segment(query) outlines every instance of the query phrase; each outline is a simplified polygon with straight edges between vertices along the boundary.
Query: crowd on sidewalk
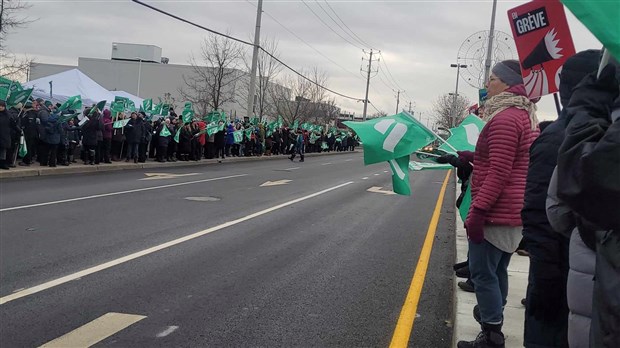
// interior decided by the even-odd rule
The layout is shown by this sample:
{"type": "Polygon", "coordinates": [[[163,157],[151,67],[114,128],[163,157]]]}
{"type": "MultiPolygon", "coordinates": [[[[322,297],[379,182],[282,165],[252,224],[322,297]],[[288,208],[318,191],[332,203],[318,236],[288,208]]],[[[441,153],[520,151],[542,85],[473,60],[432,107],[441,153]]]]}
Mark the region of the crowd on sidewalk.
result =
{"type": "Polygon", "coordinates": [[[117,161],[141,163],[151,160],[160,162],[197,161],[204,159],[223,159],[233,157],[289,155],[291,161],[298,153],[303,158],[304,153],[342,151],[353,151],[359,142],[352,134],[328,132],[310,132],[301,128],[293,129],[284,126],[268,131],[264,124],[255,125],[246,121],[219,121],[219,130],[210,134],[206,131],[207,123],[199,120],[185,123],[171,108],[169,116],[153,121],[143,112],[120,113],[113,118],[109,109],[104,109],[102,113],[85,108],[83,122],[74,117],[65,122],[61,119],[63,115],[55,110],[60,106],[38,98],[6,110],[6,104],[0,100],[0,168],[8,169],[17,165],[28,166],[37,163],[41,166],[55,167],[59,165],[67,166],[80,162],[92,165],[117,161]],[[25,142],[27,153],[19,154],[21,138],[25,142]],[[235,138],[237,131],[243,131],[243,137],[235,138]]]}
{"type": "Polygon", "coordinates": [[[488,98],[479,113],[486,124],[480,135],[474,152],[464,151],[442,157],[437,161],[454,165],[463,186],[457,205],[471,192],[471,202],[465,221],[469,245],[468,260],[454,265],[457,276],[468,278],[461,288],[475,293],[477,301],[471,316],[480,324],[481,331],[474,341],[458,341],[458,348],[487,347],[505,347],[503,314],[509,289],[507,268],[515,251],[530,258],[527,292],[523,301],[525,312],[523,342],[525,347],[620,347],[620,65],[609,64],[597,77],[601,56],[600,50],[586,50],[568,59],[563,66],[560,78],[560,95],[563,108],[558,119],[552,122],[537,122],[535,102],[527,97],[519,62],[512,60],[496,63],[487,84],[488,98]]]}

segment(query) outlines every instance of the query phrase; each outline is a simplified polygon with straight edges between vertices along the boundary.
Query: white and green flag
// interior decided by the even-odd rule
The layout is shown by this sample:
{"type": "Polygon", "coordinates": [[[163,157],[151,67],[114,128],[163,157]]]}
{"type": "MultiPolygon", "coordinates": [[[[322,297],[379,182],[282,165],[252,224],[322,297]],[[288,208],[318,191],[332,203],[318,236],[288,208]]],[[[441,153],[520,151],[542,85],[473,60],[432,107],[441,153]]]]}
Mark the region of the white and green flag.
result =
{"type": "Polygon", "coordinates": [[[463,120],[459,126],[451,129],[451,136],[446,140],[452,147],[444,143],[438,148],[450,153],[455,154],[454,148],[460,151],[474,151],[478,138],[485,124],[486,123],[475,115],[471,114],[463,120]]]}
{"type": "Polygon", "coordinates": [[[409,169],[414,171],[429,170],[443,170],[452,169],[452,166],[449,164],[444,164],[425,162],[420,162],[413,161],[409,162],[409,169]]]}
{"type": "Polygon", "coordinates": [[[122,128],[127,125],[130,119],[122,119],[124,120],[119,120],[114,122],[113,124],[113,128],[117,129],[122,128]]]}
{"type": "Polygon", "coordinates": [[[160,130],[159,136],[166,137],[170,136],[171,134],[171,133],[167,125],[164,124],[161,131],[160,130]]]}
{"type": "Polygon", "coordinates": [[[244,131],[243,130],[239,130],[234,132],[233,131],[234,143],[241,143],[243,140],[244,131]]]}
{"type": "Polygon", "coordinates": [[[364,161],[365,165],[388,161],[392,169],[393,188],[395,193],[406,195],[410,194],[408,170],[410,154],[430,143],[436,139],[434,133],[408,113],[403,112],[396,115],[360,122],[347,121],[343,123],[355,131],[364,144],[364,161]]]}
{"type": "Polygon", "coordinates": [[[58,110],[60,111],[69,110],[79,110],[81,109],[83,105],[82,104],[81,95],[77,95],[69,98],[60,106],[58,110]]]}

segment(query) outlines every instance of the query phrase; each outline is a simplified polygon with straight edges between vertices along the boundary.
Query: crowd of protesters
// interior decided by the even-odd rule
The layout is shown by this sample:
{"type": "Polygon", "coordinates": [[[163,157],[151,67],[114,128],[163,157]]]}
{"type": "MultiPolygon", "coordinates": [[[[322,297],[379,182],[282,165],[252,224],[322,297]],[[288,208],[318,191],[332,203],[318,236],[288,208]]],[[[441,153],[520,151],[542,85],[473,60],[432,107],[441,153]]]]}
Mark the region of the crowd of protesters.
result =
{"type": "Polygon", "coordinates": [[[119,113],[113,117],[109,109],[104,109],[102,113],[86,108],[83,112],[84,117],[73,118],[65,122],[61,121],[63,113],[56,112],[59,105],[40,99],[28,101],[25,105],[19,104],[9,110],[3,110],[3,101],[0,107],[0,156],[0,168],[8,169],[17,165],[29,166],[37,162],[42,166],[55,167],[59,165],[67,166],[80,162],[86,165],[97,165],[120,161],[142,163],[151,160],[160,162],[197,161],[204,159],[216,159],[220,161],[228,157],[288,155],[293,159],[298,154],[313,153],[340,151],[353,151],[358,144],[354,135],[329,132],[312,132],[300,129],[292,129],[283,126],[271,131],[263,124],[254,125],[248,121],[219,122],[221,127],[214,135],[206,132],[207,123],[199,120],[186,123],[171,109],[169,115],[153,121],[143,112],[119,113]],[[22,135],[28,152],[22,158],[18,153],[22,135]],[[235,142],[234,133],[243,130],[243,139],[235,142]],[[121,121],[121,126],[114,127],[121,121]]]}
{"type": "Polygon", "coordinates": [[[480,135],[475,152],[458,152],[458,156],[446,155],[439,160],[457,167],[457,173],[465,185],[470,185],[472,201],[465,223],[469,242],[468,261],[454,265],[457,276],[467,278],[477,300],[472,317],[480,324],[481,332],[473,341],[459,341],[457,347],[505,347],[505,340],[502,330],[509,286],[507,268],[513,252],[519,249],[530,259],[528,285],[525,300],[524,347],[620,347],[620,66],[617,62],[610,64],[597,75],[601,59],[601,50],[586,50],[565,61],[560,78],[560,98],[564,108],[555,122],[537,122],[535,101],[527,98],[518,61],[503,61],[494,66],[487,86],[489,98],[479,114],[487,123],[480,135]]]}

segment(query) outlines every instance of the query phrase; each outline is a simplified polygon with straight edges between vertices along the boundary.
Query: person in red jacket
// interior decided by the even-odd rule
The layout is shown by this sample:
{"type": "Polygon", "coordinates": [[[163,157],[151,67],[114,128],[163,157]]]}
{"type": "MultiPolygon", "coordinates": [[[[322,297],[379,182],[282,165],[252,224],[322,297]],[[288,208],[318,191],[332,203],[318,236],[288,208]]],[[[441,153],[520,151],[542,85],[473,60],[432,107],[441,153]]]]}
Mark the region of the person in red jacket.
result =
{"type": "Polygon", "coordinates": [[[523,205],[526,180],[529,162],[529,148],[539,133],[537,126],[536,105],[528,98],[523,82],[519,62],[515,60],[506,60],[496,64],[487,83],[488,97],[485,107],[483,118],[487,123],[480,134],[474,154],[469,159],[474,165],[471,182],[472,202],[465,224],[469,241],[469,266],[478,304],[474,309],[474,317],[481,325],[482,331],[475,340],[470,342],[462,341],[458,343],[458,348],[482,347],[504,347],[504,336],[502,332],[503,318],[503,308],[506,303],[508,288],[508,278],[507,269],[512,254],[518,247],[522,234],[521,212],[523,205]]]}

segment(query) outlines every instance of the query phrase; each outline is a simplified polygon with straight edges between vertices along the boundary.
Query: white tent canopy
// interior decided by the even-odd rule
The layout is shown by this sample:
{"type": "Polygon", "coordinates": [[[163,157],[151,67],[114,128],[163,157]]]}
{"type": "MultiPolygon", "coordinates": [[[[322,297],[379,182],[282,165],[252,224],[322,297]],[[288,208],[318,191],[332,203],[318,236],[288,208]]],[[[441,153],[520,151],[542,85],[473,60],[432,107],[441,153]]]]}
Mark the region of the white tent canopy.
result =
{"type": "Polygon", "coordinates": [[[110,102],[114,100],[113,94],[77,69],[73,69],[67,71],[33,80],[23,84],[30,88],[34,88],[36,93],[50,95],[50,86],[54,95],[65,96],[69,97],[81,94],[82,100],[90,100],[96,102],[103,100],[110,102]]]}

